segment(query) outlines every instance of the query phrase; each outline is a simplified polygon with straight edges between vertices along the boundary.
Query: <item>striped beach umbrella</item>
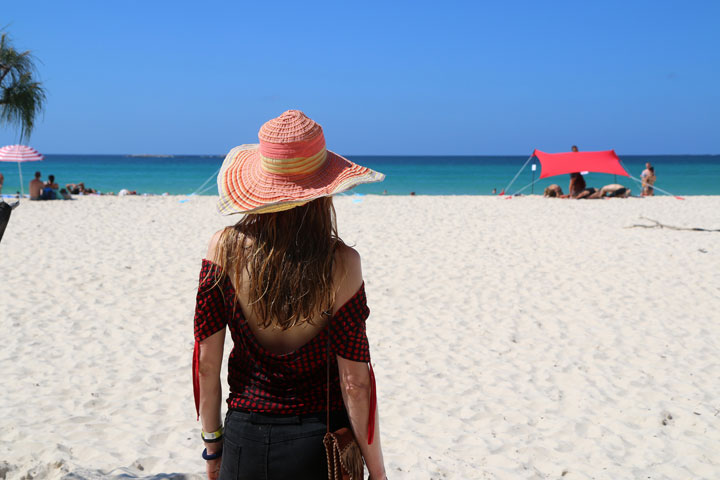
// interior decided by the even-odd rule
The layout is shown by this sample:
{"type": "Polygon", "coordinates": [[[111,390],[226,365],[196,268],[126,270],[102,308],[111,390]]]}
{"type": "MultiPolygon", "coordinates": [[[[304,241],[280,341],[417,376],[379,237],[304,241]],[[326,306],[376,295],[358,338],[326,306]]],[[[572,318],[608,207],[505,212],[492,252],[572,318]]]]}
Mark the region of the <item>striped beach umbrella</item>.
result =
{"type": "Polygon", "coordinates": [[[28,146],[22,145],[8,145],[0,148],[0,162],[17,162],[19,172],[22,196],[24,194],[23,181],[22,176],[21,163],[31,161],[43,161],[44,156],[34,149],[28,146]]]}

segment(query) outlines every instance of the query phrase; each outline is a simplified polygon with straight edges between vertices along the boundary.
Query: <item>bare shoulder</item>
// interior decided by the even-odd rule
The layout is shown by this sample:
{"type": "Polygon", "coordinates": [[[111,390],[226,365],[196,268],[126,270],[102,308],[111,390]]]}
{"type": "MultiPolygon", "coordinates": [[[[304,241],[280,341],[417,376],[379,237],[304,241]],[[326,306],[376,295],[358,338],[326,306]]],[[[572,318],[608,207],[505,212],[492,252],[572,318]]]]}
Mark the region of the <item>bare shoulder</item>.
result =
{"type": "Polygon", "coordinates": [[[216,254],[219,242],[222,235],[225,229],[221,229],[214,233],[210,240],[206,256],[206,259],[213,261],[216,259],[216,254]]]}
{"type": "Polygon", "coordinates": [[[354,248],[343,245],[339,245],[336,251],[335,258],[337,267],[334,272],[334,278],[336,291],[334,307],[334,312],[344,305],[358,290],[363,282],[363,278],[360,254],[354,248]]]}
{"type": "Polygon", "coordinates": [[[344,271],[348,274],[353,273],[360,273],[360,277],[362,276],[361,271],[361,255],[353,248],[343,244],[339,244],[336,250],[336,260],[344,271]]]}

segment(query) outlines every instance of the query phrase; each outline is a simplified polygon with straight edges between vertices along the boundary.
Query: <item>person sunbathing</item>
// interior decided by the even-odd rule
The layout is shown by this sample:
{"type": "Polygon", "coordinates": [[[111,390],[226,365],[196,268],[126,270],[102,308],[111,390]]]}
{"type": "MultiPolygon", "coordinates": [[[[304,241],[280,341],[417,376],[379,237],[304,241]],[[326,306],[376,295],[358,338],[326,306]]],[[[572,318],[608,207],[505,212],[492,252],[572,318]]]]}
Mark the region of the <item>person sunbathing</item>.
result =
{"type": "Polygon", "coordinates": [[[66,184],[66,189],[72,194],[94,194],[98,192],[94,189],[90,188],[86,188],[83,182],[81,182],[76,184],[72,183],[66,184]]]}
{"type": "Polygon", "coordinates": [[[584,180],[581,174],[575,173],[571,175],[570,188],[572,193],[568,194],[564,194],[560,186],[556,184],[553,184],[545,188],[544,193],[544,197],[561,198],[573,198],[577,199],[588,198],[593,194],[596,193],[596,189],[592,188],[586,188],[584,180]]]}
{"type": "Polygon", "coordinates": [[[556,184],[553,184],[545,188],[544,193],[544,197],[559,198],[563,198],[568,196],[564,195],[562,190],[560,186],[556,184]]]}
{"type": "Polygon", "coordinates": [[[83,182],[75,184],[76,183],[69,183],[65,186],[68,191],[72,194],[79,194],[84,191],[85,187],[83,182]]]}
{"type": "Polygon", "coordinates": [[[586,197],[590,199],[607,198],[626,198],[630,196],[631,190],[619,184],[610,184],[603,187],[598,191],[586,197]]]}

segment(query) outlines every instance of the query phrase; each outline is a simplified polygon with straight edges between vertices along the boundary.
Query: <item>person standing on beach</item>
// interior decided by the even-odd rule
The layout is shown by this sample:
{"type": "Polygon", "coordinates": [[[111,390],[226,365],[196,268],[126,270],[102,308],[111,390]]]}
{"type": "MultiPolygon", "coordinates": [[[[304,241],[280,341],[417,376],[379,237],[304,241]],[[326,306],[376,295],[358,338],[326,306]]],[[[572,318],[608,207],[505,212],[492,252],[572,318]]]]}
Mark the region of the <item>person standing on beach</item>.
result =
{"type": "Polygon", "coordinates": [[[34,179],[30,181],[29,186],[29,196],[30,200],[40,200],[42,191],[44,187],[44,183],[40,180],[41,176],[41,172],[36,170],[34,179]]]}
{"type": "Polygon", "coordinates": [[[654,185],[655,181],[655,170],[652,165],[651,166],[649,161],[645,165],[645,169],[640,175],[640,180],[642,184],[642,196],[650,195],[654,194],[649,193],[651,188],[648,180],[651,176],[653,177],[652,182],[654,185]]]}
{"type": "MultiPolygon", "coordinates": [[[[224,214],[244,214],[236,224],[216,232],[210,241],[206,258],[202,262],[194,321],[193,389],[205,447],[203,454],[209,479],[263,478],[304,480],[327,478],[328,470],[323,437],[341,427],[350,428],[359,448],[353,448],[357,478],[362,478],[362,457],[373,480],[386,479],[376,407],[375,385],[365,324],[369,315],[359,253],[338,238],[332,196],[363,183],[382,181],[385,175],[357,165],[326,149],[321,126],[295,109],[265,123],[259,131],[259,145],[245,145],[232,149],[221,166],[218,210],[224,214]],[[228,361],[228,410],[223,427],[221,420],[221,370],[226,329],[230,330],[234,346],[228,361]]],[[[350,459],[343,453],[343,463],[350,459]]]]}
{"type": "Polygon", "coordinates": [[[644,180],[645,186],[643,194],[647,196],[654,196],[654,184],[656,180],[655,170],[653,166],[648,166],[649,173],[644,180]]]}
{"type": "Polygon", "coordinates": [[[571,151],[576,153],[580,151],[579,150],[577,146],[576,145],[572,145],[571,150],[571,151]]]}
{"type": "Polygon", "coordinates": [[[4,181],[4,177],[2,173],[0,173],[0,194],[2,193],[2,189],[4,181]]]}

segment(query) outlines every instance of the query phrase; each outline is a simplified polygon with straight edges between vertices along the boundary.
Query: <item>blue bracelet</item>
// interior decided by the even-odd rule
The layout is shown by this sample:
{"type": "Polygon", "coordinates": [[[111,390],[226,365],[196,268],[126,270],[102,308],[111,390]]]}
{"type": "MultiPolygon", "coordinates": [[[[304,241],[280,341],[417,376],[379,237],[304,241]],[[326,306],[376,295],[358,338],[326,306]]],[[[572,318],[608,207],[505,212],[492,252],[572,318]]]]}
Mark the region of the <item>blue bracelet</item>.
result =
{"type": "Polygon", "coordinates": [[[217,452],[213,454],[208,454],[207,452],[207,448],[205,448],[202,453],[202,458],[207,461],[208,460],[214,460],[220,458],[222,455],[222,449],[221,449],[217,452]]]}

